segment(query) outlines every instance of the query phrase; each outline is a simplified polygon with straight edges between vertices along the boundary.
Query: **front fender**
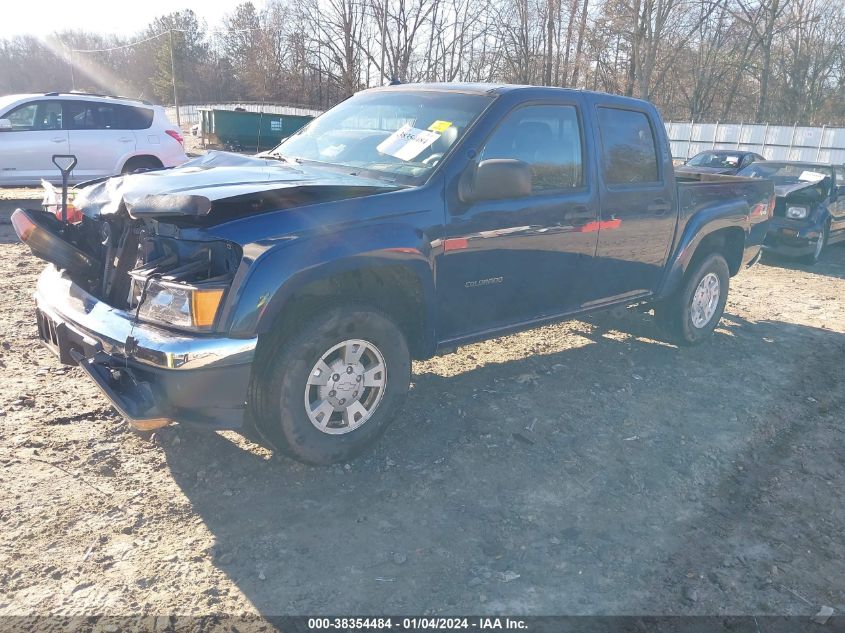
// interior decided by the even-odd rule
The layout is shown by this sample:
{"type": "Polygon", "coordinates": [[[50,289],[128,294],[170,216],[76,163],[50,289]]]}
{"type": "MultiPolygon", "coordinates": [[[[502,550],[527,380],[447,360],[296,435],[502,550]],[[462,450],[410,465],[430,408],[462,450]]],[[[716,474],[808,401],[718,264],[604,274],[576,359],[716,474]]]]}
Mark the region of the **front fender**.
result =
{"type": "Polygon", "coordinates": [[[227,319],[229,332],[235,337],[254,336],[268,331],[281,313],[290,297],[306,285],[341,273],[387,266],[402,266],[414,273],[422,290],[426,324],[434,324],[433,308],[436,304],[435,299],[430,242],[421,230],[401,223],[381,223],[377,225],[350,226],[341,231],[292,239],[281,243],[262,253],[250,264],[248,273],[238,289],[231,314],[227,319]]]}
{"type": "Polygon", "coordinates": [[[664,277],[664,282],[658,294],[661,299],[672,294],[679,286],[701,242],[709,235],[717,231],[728,228],[741,228],[747,246],[751,232],[751,223],[749,218],[750,206],[744,198],[726,200],[716,203],[712,203],[700,209],[692,208],[667,264],[667,273],[664,277]]]}

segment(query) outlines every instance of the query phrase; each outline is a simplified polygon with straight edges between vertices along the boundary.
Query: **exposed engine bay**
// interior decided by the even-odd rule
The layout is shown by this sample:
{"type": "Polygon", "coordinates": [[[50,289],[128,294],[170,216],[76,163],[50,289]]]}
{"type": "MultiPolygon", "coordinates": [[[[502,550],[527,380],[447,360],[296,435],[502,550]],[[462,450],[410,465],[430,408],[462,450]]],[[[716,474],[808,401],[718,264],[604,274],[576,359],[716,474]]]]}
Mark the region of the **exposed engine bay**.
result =
{"type": "Polygon", "coordinates": [[[13,222],[22,240],[29,245],[35,255],[66,271],[75,282],[93,296],[116,308],[136,311],[139,318],[177,328],[207,329],[212,327],[223,296],[230,285],[241,255],[238,245],[220,241],[193,241],[179,238],[179,227],[153,219],[135,219],[122,209],[115,213],[93,217],[84,214],[76,224],[63,224],[49,212],[32,210],[16,212],[13,222]]]}
{"type": "Polygon", "coordinates": [[[342,200],[398,189],[397,184],[346,173],[334,173],[320,167],[300,164],[286,159],[248,156],[212,151],[178,167],[126,175],[90,182],[77,190],[71,206],[66,209],[68,222],[62,222],[57,191],[45,183],[44,210],[19,211],[12,217],[16,232],[37,256],[66,271],[73,281],[93,296],[115,308],[135,311],[136,318],[172,328],[206,331],[214,327],[220,307],[241,259],[241,247],[234,243],[204,238],[201,228],[248,216],[336,200],[342,200]]]}

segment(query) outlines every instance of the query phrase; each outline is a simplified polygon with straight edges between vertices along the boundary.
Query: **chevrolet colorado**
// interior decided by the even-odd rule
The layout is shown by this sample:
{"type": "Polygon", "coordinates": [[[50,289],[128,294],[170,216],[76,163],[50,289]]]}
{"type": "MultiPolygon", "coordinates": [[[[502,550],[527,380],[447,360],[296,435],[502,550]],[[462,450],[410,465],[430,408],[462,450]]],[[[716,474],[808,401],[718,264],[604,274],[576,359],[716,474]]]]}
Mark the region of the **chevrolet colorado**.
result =
{"type": "Polygon", "coordinates": [[[250,422],[273,447],[306,462],[324,464],[347,459],[373,442],[398,413],[409,386],[411,362],[473,342],[611,307],[650,303],[668,334],[679,344],[697,344],[715,329],[725,305],[730,277],[757,261],[774,201],[771,181],[698,173],[676,178],[664,128],[653,105],[639,100],[577,90],[501,85],[433,84],[393,86],[363,91],[335,107],[261,157],[212,152],[183,165],[93,182],[76,191],[74,222],[64,222],[42,210],[16,210],[12,220],[17,233],[33,252],[50,263],[39,279],[36,294],[39,335],[63,362],[83,367],[130,424],[147,430],[175,421],[226,429],[250,422]]]}

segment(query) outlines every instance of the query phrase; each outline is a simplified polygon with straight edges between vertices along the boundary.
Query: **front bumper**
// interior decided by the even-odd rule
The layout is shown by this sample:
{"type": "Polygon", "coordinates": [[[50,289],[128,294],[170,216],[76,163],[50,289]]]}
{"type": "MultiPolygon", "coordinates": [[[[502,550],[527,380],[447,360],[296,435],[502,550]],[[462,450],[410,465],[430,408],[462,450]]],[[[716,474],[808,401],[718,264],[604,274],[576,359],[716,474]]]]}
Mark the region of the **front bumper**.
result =
{"type": "Polygon", "coordinates": [[[812,254],[815,250],[816,243],[822,234],[823,226],[803,221],[799,222],[782,218],[772,218],[763,246],[765,250],[790,257],[799,257],[812,254]]]}
{"type": "Polygon", "coordinates": [[[65,363],[82,367],[126,419],[137,428],[150,429],[175,421],[199,424],[216,428],[234,428],[243,423],[252,360],[257,339],[242,339],[178,333],[135,321],[133,314],[113,308],[89,294],[52,265],[42,272],[37,285],[36,300],[39,333],[45,344],[65,363]]]}

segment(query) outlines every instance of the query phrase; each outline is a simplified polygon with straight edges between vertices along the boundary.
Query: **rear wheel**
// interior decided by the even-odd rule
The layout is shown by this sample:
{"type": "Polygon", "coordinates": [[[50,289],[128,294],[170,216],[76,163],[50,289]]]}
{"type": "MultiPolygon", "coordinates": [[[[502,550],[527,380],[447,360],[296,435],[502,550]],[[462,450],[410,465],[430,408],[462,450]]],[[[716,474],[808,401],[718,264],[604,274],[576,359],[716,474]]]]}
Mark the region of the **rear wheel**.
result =
{"type": "Polygon", "coordinates": [[[721,254],[712,253],[701,260],[692,270],[688,271],[680,288],[669,298],[656,307],[655,311],[660,325],[672,342],[683,345],[694,345],[701,342],[712,333],[722,316],[727,299],[730,275],[727,262],[721,254]]]}
{"type": "Polygon", "coordinates": [[[363,451],[381,435],[396,415],[408,391],[410,379],[410,356],[406,340],[397,325],[383,314],[356,306],[336,306],[326,310],[309,324],[283,341],[277,349],[265,349],[260,352],[268,360],[257,365],[261,374],[256,377],[256,428],[272,446],[301,461],[314,464],[328,464],[348,459],[363,451]]]}

